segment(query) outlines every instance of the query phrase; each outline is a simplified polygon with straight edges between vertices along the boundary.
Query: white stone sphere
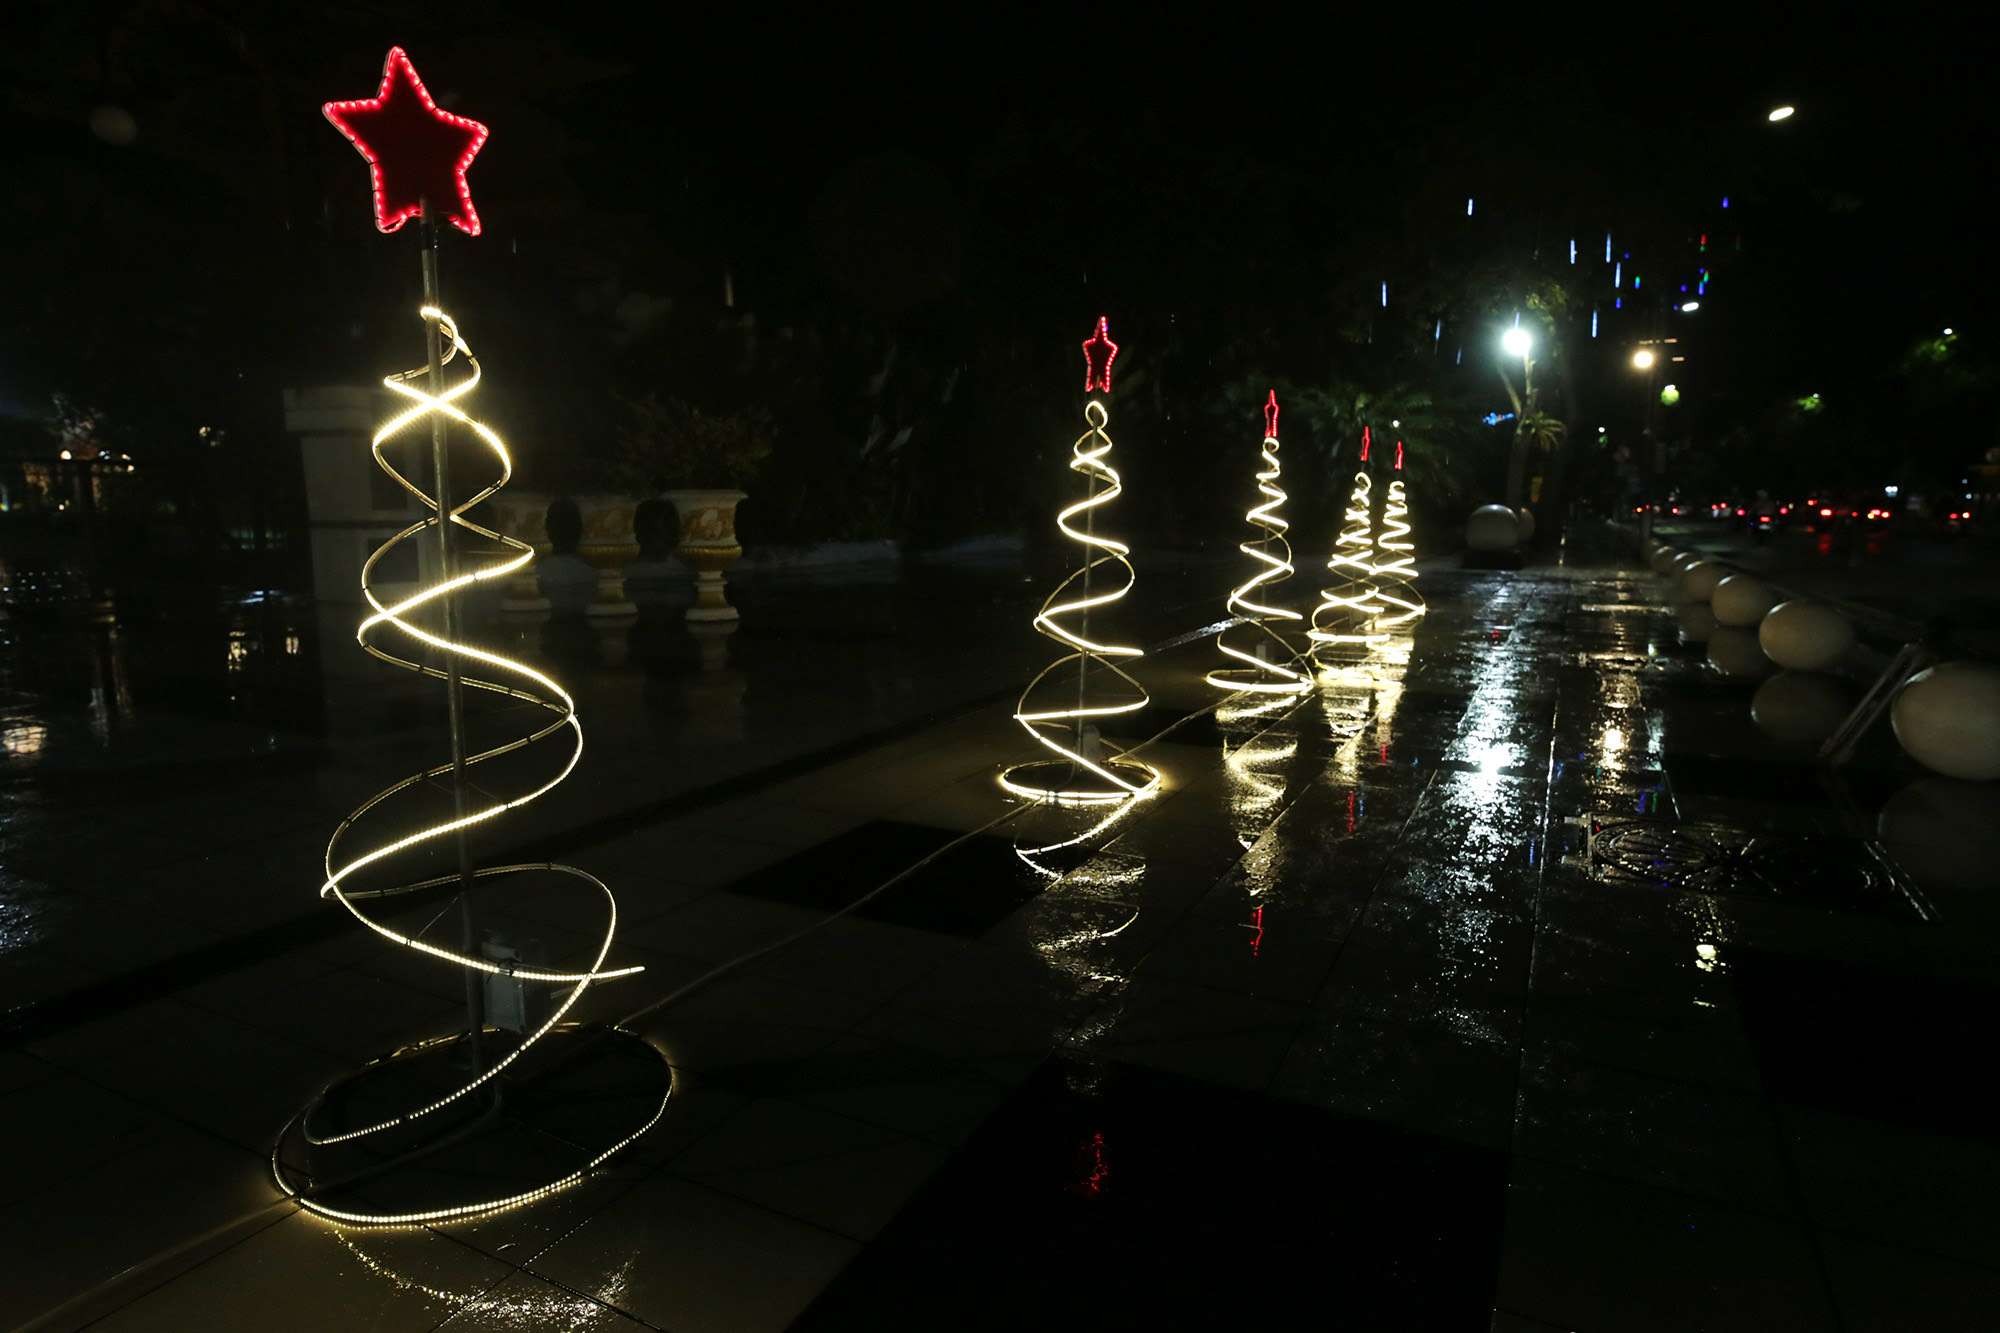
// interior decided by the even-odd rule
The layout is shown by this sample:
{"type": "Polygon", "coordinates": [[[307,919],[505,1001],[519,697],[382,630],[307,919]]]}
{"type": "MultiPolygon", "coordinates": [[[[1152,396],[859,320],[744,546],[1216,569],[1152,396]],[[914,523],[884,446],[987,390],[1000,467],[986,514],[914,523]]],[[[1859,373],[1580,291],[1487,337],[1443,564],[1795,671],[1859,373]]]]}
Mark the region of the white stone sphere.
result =
{"type": "Polygon", "coordinates": [[[1697,561],[1683,567],[1677,589],[1680,601],[1708,603],[1715,588],[1727,572],[1720,564],[1708,561],[1697,561]]]}
{"type": "Polygon", "coordinates": [[[1744,679],[1757,679],[1769,674],[1772,668],[1759,645],[1755,631],[1742,627],[1718,625],[1708,635],[1708,661],[1725,676],[1744,679]]]}
{"type": "Polygon", "coordinates": [[[1519,537],[1515,513],[1504,505],[1490,504],[1476,508],[1468,518],[1466,529],[1466,543],[1471,550],[1492,552],[1513,549],[1519,537]]]}
{"type": "Polygon", "coordinates": [[[1517,539],[1524,542],[1531,538],[1535,530],[1535,520],[1531,511],[1524,506],[1516,512],[1517,539]]]}
{"type": "Polygon", "coordinates": [[[1780,604],[1767,613],[1759,625],[1759,639],[1764,652],[1779,666],[1790,670],[1823,671],[1836,666],[1845,656],[1854,643],[1854,631],[1843,615],[1831,606],[1807,600],[1794,600],[1780,604]]]}
{"type": "Polygon", "coordinates": [[[1649,565],[1655,572],[1661,572],[1668,568],[1679,553],[1673,548],[1663,545],[1656,545],[1649,558],[1649,565]]]}
{"type": "Polygon", "coordinates": [[[2000,785],[1928,777],[1891,796],[1878,815],[1877,833],[1891,855],[1922,887],[1984,890],[2000,886],[2000,785]]]}
{"type": "Polygon", "coordinates": [[[1919,672],[1899,692],[1891,708],[1892,729],[1906,753],[1932,771],[1969,782],[1989,782],[2000,778],[2000,669],[1973,662],[1949,662],[1919,672]]]}
{"type": "Polygon", "coordinates": [[[1689,643],[1705,643],[1716,627],[1715,618],[1709,606],[1704,603],[1681,603],[1673,609],[1683,640],[1689,643]]]}
{"type": "Polygon", "coordinates": [[[1776,595],[1766,583],[1747,574],[1735,573],[1724,576],[1716,585],[1710,597],[1710,604],[1720,625],[1736,627],[1757,627],[1776,603],[1776,595]]]}
{"type": "Polygon", "coordinates": [[[1758,728],[1779,742],[1803,746],[1817,745],[1832,735],[1852,710],[1857,698],[1854,688],[1841,678],[1814,672],[1785,671],[1762,683],[1751,699],[1751,718],[1758,728]]]}

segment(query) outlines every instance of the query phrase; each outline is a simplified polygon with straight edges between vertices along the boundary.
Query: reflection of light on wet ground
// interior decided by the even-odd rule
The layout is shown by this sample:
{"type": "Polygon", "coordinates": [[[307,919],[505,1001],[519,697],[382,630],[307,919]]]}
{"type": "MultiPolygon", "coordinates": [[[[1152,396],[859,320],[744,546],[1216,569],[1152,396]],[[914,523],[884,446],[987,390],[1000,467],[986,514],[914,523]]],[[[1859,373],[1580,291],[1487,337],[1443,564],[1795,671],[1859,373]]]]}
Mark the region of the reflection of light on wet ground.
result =
{"type": "Polygon", "coordinates": [[[1060,1024],[1054,1036],[1059,1046],[1082,1047],[1104,1040],[1123,1016],[1119,999],[1131,979],[1116,959],[1107,956],[1105,945],[1132,927],[1139,920],[1147,861],[1142,857],[1101,852],[1052,884],[1029,909],[1028,942],[1039,958],[1070,985],[1071,1017],[1060,1024]]]}
{"type": "Polygon", "coordinates": [[[461,1310],[477,1301],[476,1314],[479,1328],[532,1330],[551,1329],[584,1330],[616,1321],[621,1326],[629,1322],[613,1309],[625,1297],[637,1255],[629,1256],[595,1285],[596,1301],[540,1282],[510,1282],[485,1293],[487,1279],[463,1291],[444,1290],[415,1280],[369,1252],[371,1241],[380,1246],[385,1238],[411,1234],[403,1230],[358,1230],[322,1223],[342,1248],[370,1274],[397,1291],[414,1293],[443,1305],[461,1310]]]}
{"type": "Polygon", "coordinates": [[[1723,950],[1734,932],[1718,901],[1705,895],[1694,894],[1686,897],[1677,904],[1677,912],[1691,920],[1696,941],[1694,967],[1702,973],[1722,973],[1729,969],[1723,950]]]}
{"type": "Polygon", "coordinates": [[[1613,727],[1605,729],[1600,738],[1600,748],[1607,757],[1615,756],[1624,750],[1626,743],[1625,733],[1618,728],[1613,727]]]}
{"type": "Polygon", "coordinates": [[[1225,770],[1231,785],[1230,813],[1239,839],[1246,850],[1255,844],[1275,807],[1289,789],[1281,767],[1298,753],[1296,738],[1279,737],[1271,740],[1255,739],[1234,747],[1225,740],[1223,748],[1225,770]]]}
{"type": "Polygon", "coordinates": [[[47,744],[47,727],[35,722],[10,721],[0,728],[0,749],[10,756],[26,757],[39,754],[47,744]]]}
{"type": "Polygon", "coordinates": [[[1038,803],[1037,813],[1045,818],[1076,824],[1075,831],[1045,832],[1025,834],[1015,844],[1015,855],[1034,872],[1051,881],[1059,880],[1064,872],[1048,863],[1047,859],[1059,852],[1093,843],[1102,838],[1115,826],[1155,798],[1148,796],[1123,802],[1101,816],[1077,807],[1051,801],[1038,803]]]}

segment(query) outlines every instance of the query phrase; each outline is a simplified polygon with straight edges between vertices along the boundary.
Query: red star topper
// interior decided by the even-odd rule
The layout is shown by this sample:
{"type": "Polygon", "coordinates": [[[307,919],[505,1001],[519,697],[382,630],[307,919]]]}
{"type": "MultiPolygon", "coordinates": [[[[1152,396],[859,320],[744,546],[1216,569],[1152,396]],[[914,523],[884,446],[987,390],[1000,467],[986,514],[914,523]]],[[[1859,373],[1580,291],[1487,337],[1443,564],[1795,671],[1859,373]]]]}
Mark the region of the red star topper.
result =
{"type": "Polygon", "coordinates": [[[1278,434],[1279,406],[1274,389],[1267,392],[1267,401],[1263,408],[1266,438],[1276,439],[1278,434]]]}
{"type": "Polygon", "coordinates": [[[1403,467],[1404,457],[1404,445],[1402,440],[1398,439],[1396,443],[1396,449],[1394,465],[1394,470],[1400,471],[1403,467]]]}
{"type": "Polygon", "coordinates": [[[1112,387],[1111,372],[1119,347],[1108,337],[1108,318],[1101,315],[1093,335],[1081,344],[1086,360],[1086,372],[1085,391],[1110,393],[1112,387]]]}
{"type": "Polygon", "coordinates": [[[351,142],[370,165],[376,223],[380,232],[393,233],[412,217],[423,216],[427,205],[442,210],[441,217],[463,232],[476,237],[481,231],[465,172],[488,138],[487,126],[438,108],[404,51],[398,46],[387,53],[380,88],[372,99],[328,102],[322,113],[351,142]]]}
{"type": "Polygon", "coordinates": [[[1364,424],[1359,456],[1359,461],[1364,462],[1368,461],[1371,441],[1370,428],[1364,424]]]}

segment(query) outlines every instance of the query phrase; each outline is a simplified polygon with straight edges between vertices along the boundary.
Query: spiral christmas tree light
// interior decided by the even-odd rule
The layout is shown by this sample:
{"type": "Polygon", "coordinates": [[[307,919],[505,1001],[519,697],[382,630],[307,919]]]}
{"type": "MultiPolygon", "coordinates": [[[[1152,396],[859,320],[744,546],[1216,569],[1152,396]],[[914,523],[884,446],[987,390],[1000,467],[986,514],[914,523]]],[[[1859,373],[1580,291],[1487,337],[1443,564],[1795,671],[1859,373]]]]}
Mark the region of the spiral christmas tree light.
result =
{"type": "MultiPolygon", "coordinates": [[[[466,641],[458,628],[458,596],[476,584],[508,578],[533,561],[533,547],[465,517],[510,480],[513,460],[501,435],[460,406],[480,387],[482,369],[455,321],[438,304],[434,199],[423,182],[456,181],[455,209],[447,218],[470,236],[479,230],[462,172],[486,136],[485,126],[437,111],[402,51],[391,50],[376,100],[328,104],[326,113],[370,163],[378,223],[386,232],[420,216],[427,363],[381,381],[408,405],[384,422],[370,441],[373,461],[429,512],[377,547],[361,567],[361,591],[370,609],[356,632],[360,647],[377,659],[446,685],[452,757],[386,785],[344,817],[327,843],[320,890],[386,943],[460,969],[468,976],[466,1029],[407,1046],[328,1086],[288,1124],[271,1157],[278,1186],[312,1212],[349,1223],[406,1224],[469,1216],[532,1201],[570,1186],[650,1129],[664,1112],[672,1080],[605,1144],[581,1147],[581,1164],[551,1179],[509,1180],[505,1190],[420,1208],[346,1207],[327,1201],[345,1185],[462,1144],[498,1118],[506,1085],[528,1072],[523,1062],[554,1034],[580,1031],[565,1019],[591,986],[643,970],[608,965],[617,924],[616,900],[602,880],[576,867],[544,861],[475,867],[465,833],[537,800],[564,782],[582,757],[583,735],[573,698],[556,680],[531,666],[466,641]],[[587,961],[534,967],[509,955],[488,956],[474,924],[474,893],[494,881],[533,874],[581,883],[605,914],[587,961]],[[448,947],[378,920],[371,908],[453,884],[458,887],[462,943],[448,947]],[[535,720],[509,739],[468,753],[460,692],[465,689],[495,694],[534,710],[535,720]],[[486,978],[557,989],[546,1018],[523,1020],[512,1035],[487,1027],[483,1016],[486,978]],[[373,580],[384,559],[429,535],[440,576],[417,591],[385,604],[373,580]],[[470,495],[452,498],[447,442],[454,429],[476,442],[493,471],[470,495]],[[447,843],[455,845],[457,870],[384,885],[373,881],[396,863],[447,843]],[[399,468],[387,450],[421,425],[430,436],[431,490],[399,468]],[[469,773],[504,756],[527,755],[551,749],[545,778],[471,780],[469,773]],[[499,547],[499,556],[460,572],[453,533],[499,547]],[[450,791],[453,815],[439,820],[423,812],[437,789],[450,791]]],[[[612,1030],[653,1057],[652,1047],[619,1030],[612,1030]]]]}
{"type": "Polygon", "coordinates": [[[1386,492],[1380,528],[1375,537],[1375,557],[1373,566],[1378,598],[1384,609],[1376,622],[1377,628],[1389,632],[1406,626],[1427,612],[1427,604],[1414,586],[1417,576],[1405,486],[1401,473],[1405,455],[1403,442],[1397,441],[1393,477],[1386,492]]]}
{"type": "Polygon", "coordinates": [[[1356,472],[1341,530],[1326,568],[1341,581],[1322,591],[1321,603],[1315,608],[1308,636],[1314,657],[1323,668],[1337,666],[1365,653],[1387,637],[1373,623],[1384,607],[1378,596],[1372,559],[1372,479],[1366,466],[1370,446],[1369,431],[1364,427],[1359,461],[1364,465],[1356,472]]]}
{"type": "Polygon", "coordinates": [[[1267,392],[1261,453],[1262,467],[1255,478],[1263,501],[1247,512],[1246,520],[1263,534],[1240,544],[1238,549],[1257,565],[1251,577],[1231,591],[1225,607],[1241,621],[1217,635],[1218,650],[1233,663],[1209,672],[1205,678],[1210,685],[1232,692],[1295,694],[1310,688],[1310,674],[1296,667],[1299,651],[1278,628],[1288,622],[1303,622],[1302,613],[1272,603],[1274,588],[1294,574],[1290,546],[1285,534],[1290,525],[1278,512],[1289,497],[1278,484],[1280,473],[1278,427],[1279,408],[1274,390],[1267,392]]]}
{"type": "MultiPolygon", "coordinates": [[[[1022,692],[1013,718],[1036,743],[1056,756],[1007,768],[998,778],[1002,789],[1022,798],[1085,805],[1124,802],[1151,794],[1159,787],[1160,774],[1144,762],[1104,753],[1095,720],[1142,710],[1150,701],[1145,689],[1119,663],[1143,655],[1141,648],[1091,638],[1090,612],[1122,601],[1136,581],[1127,544],[1096,533],[1096,512],[1123,493],[1119,475],[1107,460],[1113,444],[1105,429],[1109,414],[1102,398],[1093,396],[1084,405],[1086,429],[1074,442],[1069,467],[1087,480],[1085,497],[1060,511],[1056,524],[1064,536],[1083,547],[1082,564],[1051,592],[1032,622],[1037,630],[1068,650],[1041,670],[1022,692]],[[1091,702],[1092,679],[1102,692],[1108,679],[1114,697],[1104,702],[1091,702]],[[1068,703],[1068,667],[1075,665],[1074,705],[1068,703]]],[[[1107,319],[1101,317],[1092,336],[1082,344],[1086,362],[1085,394],[1110,394],[1117,346],[1108,335],[1107,319]]]]}

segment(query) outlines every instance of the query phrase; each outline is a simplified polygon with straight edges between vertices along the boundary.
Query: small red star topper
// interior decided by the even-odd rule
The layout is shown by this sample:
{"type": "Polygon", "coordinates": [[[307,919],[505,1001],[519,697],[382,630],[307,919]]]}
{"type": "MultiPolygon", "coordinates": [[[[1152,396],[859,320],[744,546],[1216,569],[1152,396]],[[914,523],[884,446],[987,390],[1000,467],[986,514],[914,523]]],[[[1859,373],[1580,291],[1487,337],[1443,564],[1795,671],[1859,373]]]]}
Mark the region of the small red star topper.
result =
{"type": "Polygon", "coordinates": [[[1368,461],[1371,441],[1370,428],[1364,424],[1359,457],[1359,461],[1364,462],[1368,461]]]}
{"type": "Polygon", "coordinates": [[[1081,344],[1086,360],[1086,372],[1085,391],[1110,393],[1112,387],[1111,372],[1119,347],[1108,337],[1108,318],[1100,315],[1094,334],[1081,344]]]}
{"type": "Polygon", "coordinates": [[[411,218],[423,216],[427,206],[442,210],[441,217],[468,235],[479,236],[481,228],[466,179],[466,170],[489,136],[486,125],[445,111],[436,105],[404,51],[398,46],[387,53],[380,87],[373,99],[327,102],[322,113],[349,140],[369,163],[377,229],[392,234],[411,218]]]}
{"type": "Polygon", "coordinates": [[[1278,433],[1279,406],[1274,389],[1267,392],[1267,401],[1263,408],[1266,438],[1276,440],[1278,433]]]}
{"type": "Polygon", "coordinates": [[[1394,470],[1400,471],[1403,467],[1404,461],[1404,445],[1402,440],[1398,439],[1396,443],[1396,449],[1394,465],[1394,470]]]}

